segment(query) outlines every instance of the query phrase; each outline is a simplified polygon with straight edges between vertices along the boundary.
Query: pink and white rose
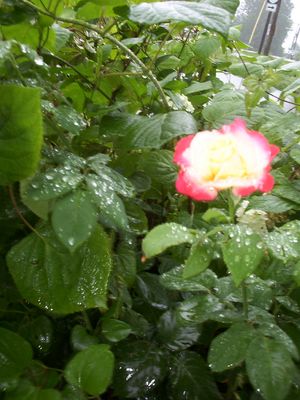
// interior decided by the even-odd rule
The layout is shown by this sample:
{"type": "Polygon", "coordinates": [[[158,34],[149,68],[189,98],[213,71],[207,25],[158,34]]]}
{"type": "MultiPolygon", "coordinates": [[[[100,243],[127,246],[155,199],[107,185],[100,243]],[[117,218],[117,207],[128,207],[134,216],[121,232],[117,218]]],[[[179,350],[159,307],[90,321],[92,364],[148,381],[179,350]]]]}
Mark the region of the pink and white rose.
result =
{"type": "Polygon", "coordinates": [[[182,138],[176,145],[174,157],[174,162],[179,165],[180,169],[176,184],[177,191],[199,201],[210,201],[216,198],[219,191],[231,188],[234,194],[238,196],[247,196],[256,191],[267,192],[271,191],[274,185],[274,179],[270,172],[272,159],[278,154],[280,148],[269,143],[267,139],[259,132],[247,129],[244,120],[236,119],[229,125],[225,125],[218,130],[204,131],[182,138]]]}

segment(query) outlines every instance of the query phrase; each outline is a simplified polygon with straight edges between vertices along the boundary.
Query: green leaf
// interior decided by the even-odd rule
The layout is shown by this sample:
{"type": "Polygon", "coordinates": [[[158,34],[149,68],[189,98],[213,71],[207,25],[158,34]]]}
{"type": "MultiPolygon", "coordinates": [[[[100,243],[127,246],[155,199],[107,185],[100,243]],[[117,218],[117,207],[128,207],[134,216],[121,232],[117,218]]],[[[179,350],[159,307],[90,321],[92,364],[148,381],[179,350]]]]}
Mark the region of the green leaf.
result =
{"type": "Polygon", "coordinates": [[[184,111],[173,111],[166,114],[158,114],[151,118],[145,117],[141,117],[129,127],[129,129],[122,143],[124,147],[150,148],[159,148],[163,145],[176,137],[187,134],[191,134],[197,132],[197,127],[196,122],[192,116],[192,115],[184,111]]]}
{"type": "Polygon", "coordinates": [[[44,315],[41,315],[29,321],[21,326],[20,333],[29,341],[36,352],[41,355],[44,355],[50,352],[54,337],[53,333],[53,326],[51,320],[44,315]]]}
{"type": "Polygon", "coordinates": [[[266,336],[267,337],[275,339],[276,341],[277,342],[282,344],[294,359],[298,359],[298,351],[293,341],[285,331],[281,329],[278,325],[271,323],[265,322],[259,325],[258,332],[261,334],[266,336]]]}
{"type": "Polygon", "coordinates": [[[81,325],[75,325],[72,330],[71,335],[71,342],[73,349],[77,351],[81,351],[86,349],[92,345],[94,345],[98,343],[98,339],[94,336],[88,334],[85,328],[81,325]]]}
{"type": "Polygon", "coordinates": [[[229,238],[226,242],[222,244],[222,248],[224,260],[231,274],[236,285],[238,285],[247,277],[253,273],[260,263],[263,257],[264,253],[261,239],[259,235],[254,233],[250,228],[242,225],[231,226],[229,233],[229,238]]]}
{"type": "Polygon", "coordinates": [[[300,164],[300,146],[298,145],[293,147],[292,148],[290,152],[290,155],[293,160],[297,162],[297,164],[300,164]]]}
{"type": "Polygon", "coordinates": [[[266,244],[274,257],[286,263],[286,262],[300,258],[300,221],[294,220],[296,221],[291,221],[270,233],[265,237],[266,244]]]}
{"type": "Polygon", "coordinates": [[[32,197],[27,196],[27,191],[29,183],[29,179],[27,179],[20,182],[20,194],[22,201],[22,203],[34,213],[42,219],[47,220],[48,218],[48,214],[51,208],[50,201],[46,200],[33,200],[32,197]]]}
{"type": "Polygon", "coordinates": [[[62,392],[63,400],[87,400],[87,396],[79,389],[75,387],[72,385],[67,385],[63,388],[62,392]]]}
{"type": "Polygon", "coordinates": [[[114,365],[114,354],[109,350],[109,346],[104,344],[95,344],[97,345],[92,345],[88,348],[76,354],[69,362],[65,368],[65,379],[71,384],[94,396],[104,393],[109,385],[112,378],[114,365]]]}
{"type": "Polygon", "coordinates": [[[201,331],[199,326],[188,326],[184,324],[179,320],[177,315],[172,311],[166,311],[160,318],[157,326],[158,332],[157,339],[168,348],[173,351],[183,350],[188,348],[197,342],[201,331]]]}
{"type": "Polygon", "coordinates": [[[222,8],[228,11],[233,14],[235,14],[240,2],[239,0],[202,0],[202,3],[210,4],[214,6],[222,8]]]}
{"type": "Polygon", "coordinates": [[[131,287],[135,281],[137,270],[137,258],[136,241],[134,235],[130,234],[120,237],[116,252],[114,260],[116,267],[118,275],[120,275],[125,282],[127,286],[131,287]]]}
{"type": "Polygon", "coordinates": [[[178,308],[177,311],[182,319],[189,322],[198,324],[213,318],[215,313],[219,313],[223,308],[222,304],[221,304],[216,296],[209,294],[204,294],[191,297],[181,303],[178,308]]]}
{"type": "Polygon", "coordinates": [[[39,201],[44,201],[53,199],[67,193],[76,188],[83,179],[83,175],[80,174],[76,169],[71,167],[70,165],[66,165],[66,166],[49,169],[44,173],[37,173],[28,184],[24,194],[26,198],[36,202],[39,201]]]}
{"type": "Polygon", "coordinates": [[[209,265],[213,257],[213,249],[209,241],[200,241],[194,244],[191,248],[190,254],[185,263],[185,267],[183,271],[183,278],[190,278],[203,272],[209,265]]]}
{"type": "Polygon", "coordinates": [[[223,333],[214,338],[211,344],[208,359],[210,366],[214,372],[220,372],[227,369],[235,367],[245,360],[248,347],[255,336],[255,331],[253,327],[245,323],[236,323],[223,333]]]}
{"type": "Polygon", "coordinates": [[[292,209],[296,207],[296,206],[297,205],[292,202],[273,195],[270,195],[266,194],[268,195],[258,196],[252,196],[250,200],[250,207],[253,209],[258,209],[266,212],[279,213],[283,213],[292,209]]]}
{"type": "Polygon", "coordinates": [[[217,208],[210,208],[202,215],[202,219],[207,222],[210,223],[214,222],[217,223],[227,223],[229,222],[229,218],[228,214],[225,213],[225,211],[217,208]]]}
{"type": "Polygon", "coordinates": [[[62,314],[70,313],[94,307],[106,308],[106,296],[108,279],[112,263],[108,238],[102,228],[98,225],[88,240],[72,254],[62,245],[51,228],[46,226],[39,229],[40,237],[33,233],[25,238],[11,249],[7,256],[8,267],[19,290],[26,300],[46,310],[62,314]]]}
{"type": "Polygon", "coordinates": [[[118,144],[122,149],[139,148],[151,148],[158,149],[166,143],[175,138],[182,135],[197,133],[197,125],[195,120],[191,114],[184,111],[172,111],[164,114],[158,114],[152,117],[123,115],[111,117],[107,117],[102,121],[105,122],[103,127],[104,133],[109,136],[120,137],[118,144]]]}
{"type": "Polygon", "coordinates": [[[130,10],[129,19],[139,23],[154,24],[165,22],[170,20],[184,22],[197,25],[199,24],[208,29],[216,31],[222,34],[227,34],[231,22],[230,15],[226,10],[208,4],[188,2],[189,1],[169,1],[166,3],[160,2],[156,2],[152,4],[147,3],[143,3],[136,6],[131,6],[130,10]]]}
{"type": "Polygon", "coordinates": [[[94,174],[89,174],[86,179],[88,190],[92,198],[95,205],[99,208],[100,218],[103,224],[108,226],[117,230],[128,230],[129,226],[128,223],[128,219],[124,205],[123,201],[121,199],[113,190],[113,189],[104,182],[103,182],[94,174]]]}
{"type": "Polygon", "coordinates": [[[294,279],[298,286],[300,286],[300,261],[298,261],[294,266],[294,279]]]}
{"type": "Polygon", "coordinates": [[[20,380],[17,388],[14,390],[6,393],[5,400],[62,400],[61,393],[57,390],[51,388],[47,389],[43,389],[39,387],[33,386],[32,383],[26,380],[20,380]]]}
{"type": "Polygon", "coordinates": [[[148,230],[148,222],[147,217],[145,213],[139,204],[132,201],[126,200],[124,202],[129,224],[130,230],[132,232],[137,235],[144,235],[148,230]]]}
{"type": "Polygon", "coordinates": [[[153,307],[162,310],[166,310],[170,305],[170,301],[167,290],[159,284],[159,277],[158,275],[146,272],[143,272],[137,276],[136,285],[136,290],[141,297],[148,303],[153,307]]]}
{"type": "Polygon", "coordinates": [[[183,276],[184,266],[179,266],[161,275],[160,279],[160,283],[165,287],[171,290],[188,291],[201,291],[206,292],[217,284],[217,275],[212,271],[208,269],[194,277],[186,279],[183,276]]]}
{"type": "Polygon", "coordinates": [[[30,88],[18,86],[2,85],[0,88],[0,117],[1,121],[0,128],[0,185],[6,185],[21,180],[34,174],[39,162],[42,142],[42,119],[40,107],[40,90],[36,88],[30,88]]]}
{"type": "Polygon", "coordinates": [[[101,157],[102,163],[100,162],[98,153],[98,158],[93,157],[91,160],[90,158],[88,164],[99,176],[98,181],[102,183],[104,191],[106,189],[110,191],[115,191],[119,194],[125,197],[132,197],[134,194],[134,188],[131,182],[125,177],[116,171],[109,167],[104,165],[106,158],[101,157]]]}
{"type": "Polygon", "coordinates": [[[132,398],[143,397],[150,393],[163,381],[167,371],[166,360],[166,354],[153,343],[145,341],[135,341],[122,344],[122,342],[116,350],[116,367],[114,375],[113,386],[115,395],[119,397],[132,398]]]}
{"type": "Polygon", "coordinates": [[[53,108],[53,119],[59,127],[68,132],[74,135],[78,135],[82,130],[86,128],[87,123],[82,117],[74,108],[69,106],[61,105],[61,106],[53,108]]]}
{"type": "Polygon", "coordinates": [[[258,390],[266,400],[283,400],[287,394],[288,394],[295,368],[290,355],[286,348],[280,343],[266,337],[260,336],[253,340],[248,348],[246,359],[246,367],[250,381],[256,390],[258,390]]]}
{"type": "Polygon", "coordinates": [[[298,204],[298,208],[300,204],[300,198],[299,200],[300,192],[297,188],[290,184],[285,184],[287,185],[279,185],[274,188],[272,193],[283,198],[298,204]]]}
{"type": "Polygon", "coordinates": [[[221,91],[217,93],[211,101],[203,110],[203,115],[204,119],[213,124],[213,127],[219,127],[224,124],[231,123],[234,118],[238,117],[246,118],[246,111],[245,107],[244,98],[242,94],[235,90],[230,89],[226,87],[221,91]]]}
{"type": "Polygon", "coordinates": [[[4,328],[0,327],[0,380],[1,384],[12,379],[17,378],[30,363],[32,359],[33,353],[30,344],[20,336],[12,331],[4,328]]]}
{"type": "Polygon", "coordinates": [[[149,232],[144,239],[142,244],[142,248],[145,255],[148,258],[155,256],[161,253],[169,247],[178,245],[184,243],[192,243],[196,240],[196,236],[192,231],[185,227],[176,223],[166,223],[156,227],[149,232]]]}
{"type": "Polygon", "coordinates": [[[175,400],[183,400],[181,399],[194,400],[204,399],[207,400],[221,400],[221,396],[214,381],[213,377],[207,367],[207,365],[203,359],[198,353],[190,351],[184,351],[175,355],[175,356],[170,367],[170,373],[168,381],[168,391],[170,394],[170,399],[175,400]]]}
{"type": "Polygon", "coordinates": [[[52,214],[52,226],[56,234],[62,243],[72,252],[89,238],[97,223],[97,214],[94,206],[91,200],[91,196],[86,192],[81,190],[77,190],[62,198],[56,201],[52,214]]]}
{"type": "MultiPolygon", "coordinates": [[[[192,46],[193,51],[197,57],[198,57],[205,63],[209,57],[215,53],[220,47],[221,46],[221,42],[219,38],[217,37],[211,36],[207,36],[209,37],[201,37],[200,39],[196,40],[194,44],[192,46]]],[[[209,80],[208,82],[199,82],[195,84],[200,90],[201,91],[203,87],[203,85],[207,85],[205,90],[210,89],[212,88],[212,84],[209,80]]]]}
{"type": "Polygon", "coordinates": [[[112,342],[118,342],[124,339],[130,334],[132,330],[130,326],[125,322],[120,320],[114,319],[104,319],[102,323],[102,332],[106,339],[107,339],[112,342]]]}
{"type": "Polygon", "coordinates": [[[157,181],[163,185],[174,186],[177,174],[177,169],[173,161],[173,152],[168,150],[157,150],[146,153],[143,153],[140,159],[139,164],[139,168],[147,174],[153,181],[157,181]]]}

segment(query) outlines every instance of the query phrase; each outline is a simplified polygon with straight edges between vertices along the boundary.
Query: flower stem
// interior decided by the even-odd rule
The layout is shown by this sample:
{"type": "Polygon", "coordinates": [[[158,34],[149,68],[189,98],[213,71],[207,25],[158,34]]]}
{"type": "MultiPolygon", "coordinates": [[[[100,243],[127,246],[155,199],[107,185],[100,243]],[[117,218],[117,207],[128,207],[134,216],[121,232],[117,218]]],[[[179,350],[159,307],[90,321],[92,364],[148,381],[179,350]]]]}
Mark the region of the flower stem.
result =
{"type": "Polygon", "coordinates": [[[235,222],[235,204],[232,193],[230,192],[229,191],[227,196],[228,202],[228,209],[230,221],[233,225],[235,222]]]}
{"type": "Polygon", "coordinates": [[[243,281],[241,285],[242,290],[243,304],[243,310],[245,319],[248,320],[248,291],[247,286],[244,281],[243,281]]]}

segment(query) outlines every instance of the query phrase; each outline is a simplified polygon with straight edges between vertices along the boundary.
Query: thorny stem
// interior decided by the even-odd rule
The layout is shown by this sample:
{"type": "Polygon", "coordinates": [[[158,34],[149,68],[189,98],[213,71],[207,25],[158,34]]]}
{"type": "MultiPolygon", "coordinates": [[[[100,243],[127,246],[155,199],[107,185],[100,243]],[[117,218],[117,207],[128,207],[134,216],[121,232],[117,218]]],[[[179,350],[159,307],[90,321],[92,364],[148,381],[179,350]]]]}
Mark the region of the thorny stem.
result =
{"type": "Polygon", "coordinates": [[[18,207],[15,197],[12,185],[9,185],[8,190],[11,201],[14,208],[17,214],[23,223],[33,232],[41,239],[45,242],[44,238],[40,235],[38,231],[30,224],[22,214],[19,208],[18,207]]]}
{"type": "Polygon", "coordinates": [[[46,15],[58,21],[80,26],[93,31],[99,34],[103,38],[107,39],[114,44],[134,61],[149,78],[153,83],[157,90],[161,98],[165,108],[169,110],[168,102],[166,97],[161,86],[153,73],[130,49],[113,36],[107,32],[103,33],[97,26],[80,20],[69,18],[65,18],[56,16],[50,12],[44,10],[33,4],[27,0],[21,0],[23,4],[25,4],[34,9],[38,12],[42,14],[46,15]]]}

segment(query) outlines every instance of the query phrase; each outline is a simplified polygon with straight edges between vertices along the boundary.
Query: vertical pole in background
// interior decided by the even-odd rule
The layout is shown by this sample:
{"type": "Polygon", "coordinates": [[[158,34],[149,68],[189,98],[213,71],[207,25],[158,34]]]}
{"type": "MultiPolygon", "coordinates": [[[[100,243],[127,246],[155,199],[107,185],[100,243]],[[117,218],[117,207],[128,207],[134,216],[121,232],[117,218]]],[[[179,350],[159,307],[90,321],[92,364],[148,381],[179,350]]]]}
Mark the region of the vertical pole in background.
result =
{"type": "Polygon", "coordinates": [[[264,44],[267,33],[269,26],[272,14],[273,13],[269,11],[265,25],[262,36],[258,51],[259,54],[261,54],[264,44]]]}
{"type": "Polygon", "coordinates": [[[262,51],[264,55],[268,55],[270,50],[273,38],[276,30],[276,26],[282,0],[267,0],[266,7],[267,12],[268,10],[268,14],[264,29],[259,48],[258,52],[261,53],[262,51]]]}
{"type": "Polygon", "coordinates": [[[271,46],[276,29],[276,26],[282,0],[278,0],[277,5],[277,7],[274,13],[273,12],[273,17],[271,23],[270,29],[267,36],[266,43],[263,53],[264,55],[268,55],[270,51],[271,46]]]}

